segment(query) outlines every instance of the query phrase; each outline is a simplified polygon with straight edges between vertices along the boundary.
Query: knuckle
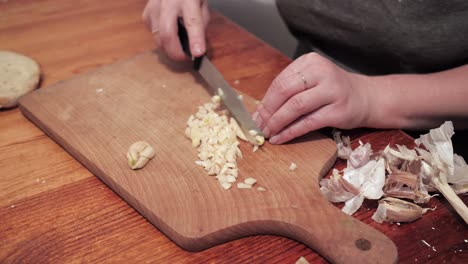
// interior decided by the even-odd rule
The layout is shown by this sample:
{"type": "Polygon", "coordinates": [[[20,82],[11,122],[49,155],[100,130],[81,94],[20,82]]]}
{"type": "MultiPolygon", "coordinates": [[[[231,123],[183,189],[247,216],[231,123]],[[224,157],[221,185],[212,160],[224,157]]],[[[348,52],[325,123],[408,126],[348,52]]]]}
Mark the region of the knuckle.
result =
{"type": "Polygon", "coordinates": [[[145,9],[147,12],[148,13],[157,12],[158,10],[158,6],[159,8],[157,1],[154,1],[150,0],[145,7],[145,9]]]}
{"type": "Polygon", "coordinates": [[[314,116],[316,115],[309,115],[305,117],[304,117],[302,121],[303,125],[304,128],[308,131],[310,131],[314,129],[315,128],[320,126],[319,124],[319,120],[314,116]]]}
{"type": "Polygon", "coordinates": [[[288,141],[298,136],[298,133],[294,127],[290,127],[286,129],[281,133],[282,138],[286,141],[288,141]]]}
{"type": "Polygon", "coordinates": [[[164,28],[161,28],[159,33],[159,37],[161,41],[163,44],[163,45],[167,43],[170,43],[172,39],[172,35],[164,28]]]}
{"type": "Polygon", "coordinates": [[[148,3],[145,7],[141,15],[141,19],[148,25],[150,24],[151,20],[151,14],[155,13],[157,12],[151,3],[148,3]]]}
{"type": "Polygon", "coordinates": [[[311,64],[321,69],[321,71],[328,71],[334,68],[335,68],[331,62],[327,59],[319,54],[315,52],[312,52],[302,55],[300,58],[303,60],[307,61],[307,64],[311,64]]]}
{"type": "Polygon", "coordinates": [[[306,113],[307,111],[307,105],[303,97],[299,96],[294,96],[294,97],[290,99],[290,101],[291,107],[294,112],[298,112],[302,114],[306,113]]]}
{"type": "Polygon", "coordinates": [[[309,52],[311,53],[306,53],[308,54],[303,55],[305,60],[312,60],[312,61],[316,60],[320,58],[320,55],[318,53],[314,52],[309,52]]]}
{"type": "Polygon", "coordinates": [[[299,61],[303,61],[309,63],[309,64],[314,62],[321,56],[315,52],[311,52],[301,55],[298,59],[299,61]]]}
{"type": "Polygon", "coordinates": [[[260,118],[263,120],[263,126],[265,126],[270,123],[270,118],[271,120],[272,115],[269,110],[265,107],[263,108],[259,111],[260,118]]]}
{"type": "Polygon", "coordinates": [[[187,28],[192,28],[201,26],[202,22],[200,18],[198,17],[190,17],[186,19],[184,19],[184,23],[187,28]]]}
{"type": "Polygon", "coordinates": [[[148,12],[147,9],[148,8],[145,8],[141,15],[141,19],[146,23],[149,21],[149,16],[147,12],[148,12]]]}
{"type": "Polygon", "coordinates": [[[205,14],[203,18],[203,23],[204,27],[207,27],[209,23],[211,17],[209,11],[207,10],[208,11],[204,12],[205,14]]]}
{"type": "Polygon", "coordinates": [[[274,92],[280,96],[285,97],[289,96],[288,87],[288,85],[286,81],[282,79],[275,79],[272,84],[272,86],[274,90],[274,92]]]}
{"type": "Polygon", "coordinates": [[[268,121],[267,119],[267,125],[264,127],[268,127],[270,130],[270,134],[276,134],[281,127],[280,128],[281,121],[276,115],[272,115],[268,121]]]}

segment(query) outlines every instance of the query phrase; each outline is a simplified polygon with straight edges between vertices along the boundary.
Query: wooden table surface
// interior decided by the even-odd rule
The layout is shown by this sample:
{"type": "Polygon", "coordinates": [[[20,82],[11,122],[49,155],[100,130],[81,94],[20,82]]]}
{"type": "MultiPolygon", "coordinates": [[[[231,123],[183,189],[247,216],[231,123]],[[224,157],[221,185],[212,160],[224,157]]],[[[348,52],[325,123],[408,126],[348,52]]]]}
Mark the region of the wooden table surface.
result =
{"type": "MultiPolygon", "coordinates": [[[[273,236],[253,236],[226,243],[201,252],[188,252],[180,249],[71,156],[23,116],[18,109],[0,111],[0,263],[74,263],[78,262],[109,263],[293,263],[302,256],[312,263],[327,263],[312,250],[290,239],[273,236]]],[[[41,88],[89,70],[154,48],[152,37],[145,29],[140,16],[146,1],[136,0],[95,1],[91,0],[72,1],[60,0],[2,0],[0,4],[0,49],[19,52],[38,60],[42,70],[41,88]]],[[[426,206],[438,208],[428,212],[421,220],[406,224],[377,224],[370,219],[376,207],[376,201],[367,201],[354,216],[389,236],[398,247],[400,263],[468,263],[468,228],[443,197],[435,197],[426,206]]],[[[228,81],[237,89],[260,100],[272,80],[290,61],[288,58],[218,14],[213,13],[208,33],[210,56],[228,81]]],[[[353,145],[359,140],[371,143],[374,149],[382,149],[388,144],[412,144],[412,139],[399,130],[357,130],[346,132],[354,138],[353,145]]],[[[343,168],[344,162],[338,161],[334,167],[343,168]]]]}

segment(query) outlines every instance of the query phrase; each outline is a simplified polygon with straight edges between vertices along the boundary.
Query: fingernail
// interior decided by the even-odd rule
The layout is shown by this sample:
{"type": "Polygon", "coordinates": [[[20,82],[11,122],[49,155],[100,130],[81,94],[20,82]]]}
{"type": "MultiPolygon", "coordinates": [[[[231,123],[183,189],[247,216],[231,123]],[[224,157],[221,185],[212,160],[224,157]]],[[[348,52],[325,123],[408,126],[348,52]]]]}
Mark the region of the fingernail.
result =
{"type": "Polygon", "coordinates": [[[202,55],[201,47],[199,43],[195,43],[192,48],[193,48],[193,52],[195,56],[199,56],[202,55]]]}
{"type": "Polygon", "coordinates": [[[262,118],[261,117],[258,112],[255,112],[252,117],[254,121],[259,128],[262,126],[263,122],[262,118]]]}
{"type": "Polygon", "coordinates": [[[278,143],[280,139],[279,135],[277,135],[273,136],[273,137],[269,139],[269,142],[272,144],[276,144],[278,143]]]}
{"type": "Polygon", "coordinates": [[[265,127],[262,132],[263,132],[264,135],[267,139],[270,135],[270,129],[267,127],[265,127]]]}

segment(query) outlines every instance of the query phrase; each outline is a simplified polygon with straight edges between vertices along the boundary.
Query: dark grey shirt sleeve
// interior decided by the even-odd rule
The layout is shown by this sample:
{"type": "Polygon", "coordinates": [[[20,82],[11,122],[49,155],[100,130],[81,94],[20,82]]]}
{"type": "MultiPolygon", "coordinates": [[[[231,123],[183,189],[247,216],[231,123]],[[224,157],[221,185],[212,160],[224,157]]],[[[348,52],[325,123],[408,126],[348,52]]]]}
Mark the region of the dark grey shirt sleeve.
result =
{"type": "Polygon", "coordinates": [[[468,0],[277,0],[277,5],[280,13],[291,31],[300,41],[301,52],[316,51],[323,53],[340,64],[355,71],[371,75],[378,75],[394,73],[426,73],[439,71],[456,67],[468,63],[468,0]]]}

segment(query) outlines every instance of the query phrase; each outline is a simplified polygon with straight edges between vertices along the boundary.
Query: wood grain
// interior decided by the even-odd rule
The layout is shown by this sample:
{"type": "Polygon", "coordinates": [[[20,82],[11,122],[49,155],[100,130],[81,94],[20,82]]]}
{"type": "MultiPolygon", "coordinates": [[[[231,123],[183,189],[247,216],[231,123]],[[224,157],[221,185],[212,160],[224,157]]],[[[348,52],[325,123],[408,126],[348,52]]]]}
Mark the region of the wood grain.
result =
{"type": "MultiPolygon", "coordinates": [[[[200,252],[192,253],[181,249],[155,228],[86,169],[15,110],[0,111],[0,241],[0,262],[5,263],[87,263],[168,263],[293,263],[302,255],[312,263],[327,263],[322,257],[305,245],[289,239],[276,236],[253,236],[236,240],[200,252]],[[36,184],[36,179],[44,175],[61,181],[52,181],[36,184]],[[39,145],[42,152],[33,155],[39,145]],[[55,168],[62,166],[58,173],[55,168]]],[[[123,1],[12,0],[0,2],[0,48],[16,51],[35,58],[43,68],[42,87],[56,83],[92,69],[154,48],[151,35],[145,29],[140,17],[145,1],[123,1]]],[[[467,227],[442,197],[434,197],[427,206],[438,208],[414,223],[402,224],[377,224],[370,219],[376,207],[376,202],[367,202],[353,217],[387,234],[397,245],[400,263],[468,263],[467,227]],[[430,248],[421,241],[429,242],[430,248]]],[[[208,32],[209,45],[216,47],[210,54],[213,62],[233,86],[257,99],[261,98],[271,81],[290,61],[284,56],[214,12],[208,32]]],[[[400,131],[364,130],[346,131],[352,136],[355,146],[361,140],[372,144],[375,149],[381,149],[389,143],[412,144],[412,139],[400,131]]],[[[334,167],[343,168],[343,162],[338,160],[334,167]]],[[[467,196],[462,196],[463,201],[468,202],[467,196]]]]}

